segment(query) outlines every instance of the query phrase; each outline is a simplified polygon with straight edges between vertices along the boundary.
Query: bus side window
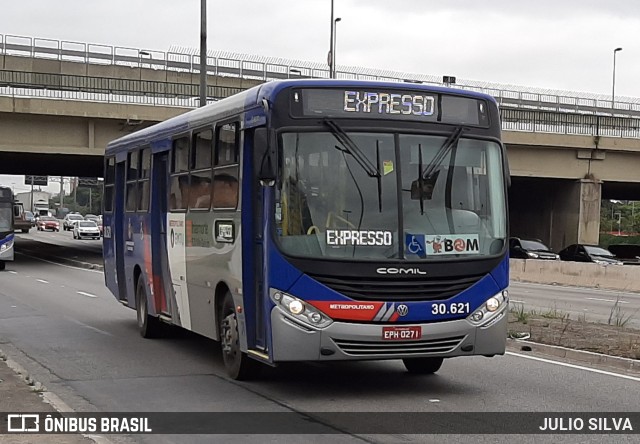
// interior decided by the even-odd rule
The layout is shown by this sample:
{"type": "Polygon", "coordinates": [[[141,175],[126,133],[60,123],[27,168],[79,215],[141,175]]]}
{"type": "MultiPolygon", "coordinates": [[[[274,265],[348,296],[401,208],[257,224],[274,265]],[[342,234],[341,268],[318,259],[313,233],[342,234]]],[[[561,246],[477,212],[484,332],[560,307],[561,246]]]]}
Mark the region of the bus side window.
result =
{"type": "Polygon", "coordinates": [[[174,140],[171,155],[171,166],[170,170],[171,174],[169,188],[169,210],[186,210],[188,202],[188,195],[189,179],[188,170],[189,148],[189,136],[184,136],[174,140]]]}
{"type": "Polygon", "coordinates": [[[213,209],[236,209],[238,204],[239,186],[239,167],[238,163],[239,155],[240,138],[239,125],[237,122],[232,122],[221,125],[216,128],[216,136],[215,159],[213,178],[213,209]]]}

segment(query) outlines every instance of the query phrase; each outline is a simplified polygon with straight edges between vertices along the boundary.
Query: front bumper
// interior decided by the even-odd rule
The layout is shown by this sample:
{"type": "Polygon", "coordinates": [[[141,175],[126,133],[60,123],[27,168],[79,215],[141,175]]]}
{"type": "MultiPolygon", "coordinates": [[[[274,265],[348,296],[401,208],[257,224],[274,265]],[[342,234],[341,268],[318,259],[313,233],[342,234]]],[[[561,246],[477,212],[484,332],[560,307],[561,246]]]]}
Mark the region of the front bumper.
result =
{"type": "Polygon", "coordinates": [[[477,327],[465,319],[412,325],[422,327],[422,336],[420,340],[404,341],[382,341],[382,327],[399,324],[363,324],[344,322],[334,322],[326,328],[319,330],[301,323],[285,315],[279,308],[275,307],[271,312],[273,361],[373,360],[424,357],[448,357],[481,355],[490,356],[498,354],[504,354],[506,343],[508,304],[504,305],[490,321],[477,327]]]}
{"type": "Polygon", "coordinates": [[[83,237],[100,237],[100,232],[98,231],[94,231],[96,232],[78,232],[78,236],[83,237]]]}

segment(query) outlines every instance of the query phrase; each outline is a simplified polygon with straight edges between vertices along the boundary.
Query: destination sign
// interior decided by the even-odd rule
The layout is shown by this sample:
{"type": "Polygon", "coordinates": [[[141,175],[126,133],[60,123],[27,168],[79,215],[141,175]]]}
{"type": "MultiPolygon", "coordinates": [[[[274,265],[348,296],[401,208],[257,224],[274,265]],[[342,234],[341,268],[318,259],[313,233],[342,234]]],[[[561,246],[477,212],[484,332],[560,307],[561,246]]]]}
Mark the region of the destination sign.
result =
{"type": "Polygon", "coordinates": [[[487,102],[481,99],[425,90],[365,89],[356,89],[352,88],[334,89],[309,88],[293,90],[291,94],[291,113],[293,117],[321,117],[406,120],[470,125],[487,127],[489,123],[487,102]]]}

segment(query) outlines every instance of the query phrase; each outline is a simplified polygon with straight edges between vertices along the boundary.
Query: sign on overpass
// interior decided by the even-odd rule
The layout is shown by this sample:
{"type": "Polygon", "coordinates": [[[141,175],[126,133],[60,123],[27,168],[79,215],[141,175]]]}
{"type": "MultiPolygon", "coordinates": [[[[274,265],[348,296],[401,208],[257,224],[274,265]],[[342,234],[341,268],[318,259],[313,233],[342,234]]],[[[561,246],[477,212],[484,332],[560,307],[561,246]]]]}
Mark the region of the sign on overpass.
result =
{"type": "Polygon", "coordinates": [[[48,176],[25,175],[25,182],[23,182],[27,185],[31,185],[46,186],[48,185],[48,176]]]}

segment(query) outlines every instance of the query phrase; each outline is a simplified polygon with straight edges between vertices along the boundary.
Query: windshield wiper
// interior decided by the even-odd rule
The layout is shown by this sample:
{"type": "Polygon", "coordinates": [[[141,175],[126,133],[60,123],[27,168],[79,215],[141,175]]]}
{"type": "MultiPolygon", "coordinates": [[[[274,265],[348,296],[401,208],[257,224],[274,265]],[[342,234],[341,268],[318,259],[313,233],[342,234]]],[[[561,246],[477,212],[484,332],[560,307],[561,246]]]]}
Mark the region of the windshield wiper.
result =
{"type": "Polygon", "coordinates": [[[379,171],[366,156],[349,136],[337,123],[330,119],[326,118],[324,121],[326,125],[330,128],[331,132],[334,136],[343,146],[345,151],[351,155],[360,165],[367,174],[371,177],[381,178],[381,175],[379,171]]]}
{"type": "Polygon", "coordinates": [[[380,165],[379,142],[376,140],[376,158],[377,166],[374,166],[368,158],[360,149],[350,136],[334,121],[325,117],[324,122],[329,128],[333,136],[340,142],[344,149],[340,149],[337,145],[335,148],[351,155],[362,168],[369,177],[375,177],[377,180],[377,188],[379,212],[382,212],[382,176],[380,172],[380,165]]]}
{"type": "Polygon", "coordinates": [[[434,171],[442,162],[459,140],[464,130],[464,126],[457,126],[454,130],[448,137],[443,144],[438,150],[435,156],[422,173],[422,178],[425,179],[429,178],[433,173],[434,171]]]}

